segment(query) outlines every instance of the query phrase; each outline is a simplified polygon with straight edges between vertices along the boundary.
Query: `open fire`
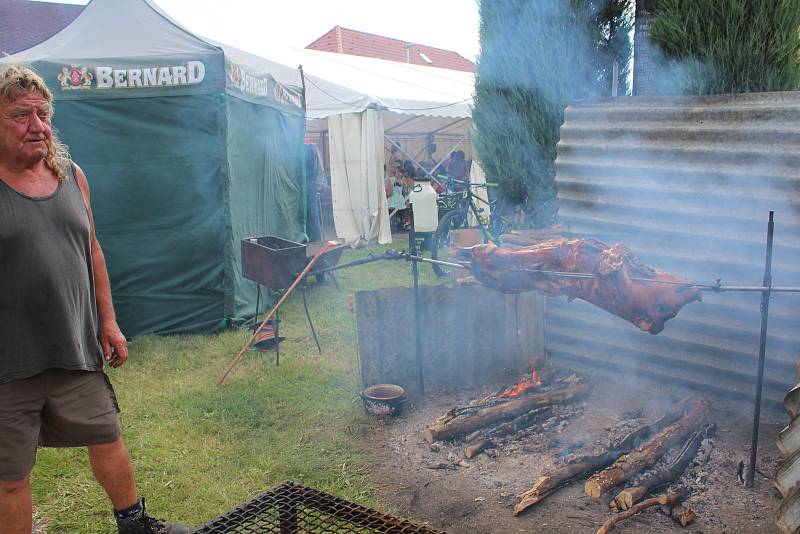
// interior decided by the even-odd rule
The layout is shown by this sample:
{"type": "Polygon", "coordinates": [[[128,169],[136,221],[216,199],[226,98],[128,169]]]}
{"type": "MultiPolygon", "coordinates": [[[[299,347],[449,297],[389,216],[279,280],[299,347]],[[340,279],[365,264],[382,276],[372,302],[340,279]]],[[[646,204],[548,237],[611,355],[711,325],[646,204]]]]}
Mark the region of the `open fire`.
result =
{"type": "MultiPolygon", "coordinates": [[[[647,507],[667,503],[666,514],[683,526],[694,520],[694,512],[681,504],[690,493],[690,488],[674,485],[695,457],[703,442],[714,433],[715,425],[710,422],[710,403],[704,399],[686,398],[671,406],[666,406],[664,415],[655,421],[640,421],[630,428],[627,434],[611,439],[607,446],[586,455],[564,457],[562,465],[542,474],[529,490],[520,494],[512,512],[515,516],[535,505],[561,488],[574,482],[585,482],[585,494],[595,500],[607,493],[612,496],[610,503],[612,511],[626,513],[616,515],[614,521],[603,528],[610,529],[614,523],[647,507]],[[648,494],[656,496],[648,500],[648,494]]],[[[485,452],[490,458],[497,458],[496,450],[517,439],[529,440],[532,432],[550,433],[553,429],[559,430],[567,424],[564,417],[574,417],[581,409],[566,409],[568,405],[578,403],[590,393],[588,380],[575,374],[569,375],[547,368],[547,384],[543,383],[541,370],[535,370],[511,387],[449,410],[425,430],[426,440],[430,443],[451,441],[463,445],[463,457],[470,460],[485,452]]],[[[466,467],[465,461],[459,459],[455,466],[466,467]]]]}
{"type": "Polygon", "coordinates": [[[529,376],[525,376],[521,381],[499,393],[485,396],[479,402],[479,404],[484,404],[492,400],[516,397],[541,386],[542,382],[536,370],[533,370],[529,376]]]}

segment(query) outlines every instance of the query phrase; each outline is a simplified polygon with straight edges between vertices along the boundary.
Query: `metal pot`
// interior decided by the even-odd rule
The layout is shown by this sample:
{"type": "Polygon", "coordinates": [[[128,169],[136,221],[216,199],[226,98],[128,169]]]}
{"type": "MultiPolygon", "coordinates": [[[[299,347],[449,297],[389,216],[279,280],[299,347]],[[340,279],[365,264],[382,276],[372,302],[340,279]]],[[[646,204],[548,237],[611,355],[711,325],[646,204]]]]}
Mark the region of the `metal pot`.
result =
{"type": "Polygon", "coordinates": [[[388,384],[377,384],[368,387],[361,392],[361,396],[367,413],[373,415],[386,415],[395,416],[399,415],[402,410],[402,405],[405,401],[404,393],[404,389],[398,385],[388,384]]]}

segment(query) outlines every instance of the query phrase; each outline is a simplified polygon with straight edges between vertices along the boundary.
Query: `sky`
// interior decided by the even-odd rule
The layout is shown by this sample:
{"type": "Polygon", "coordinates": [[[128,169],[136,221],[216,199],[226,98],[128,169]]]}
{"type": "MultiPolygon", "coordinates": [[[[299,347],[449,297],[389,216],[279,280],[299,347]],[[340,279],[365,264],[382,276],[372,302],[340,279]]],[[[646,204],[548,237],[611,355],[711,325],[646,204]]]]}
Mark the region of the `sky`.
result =
{"type": "MultiPolygon", "coordinates": [[[[153,0],[170,16],[194,32],[217,41],[269,58],[281,55],[270,51],[292,48],[302,49],[336,25],[360,31],[456,51],[474,62],[479,50],[478,28],[479,24],[477,0],[228,0],[153,0]]],[[[88,0],[48,0],[77,4],[86,4],[88,0]]]]}

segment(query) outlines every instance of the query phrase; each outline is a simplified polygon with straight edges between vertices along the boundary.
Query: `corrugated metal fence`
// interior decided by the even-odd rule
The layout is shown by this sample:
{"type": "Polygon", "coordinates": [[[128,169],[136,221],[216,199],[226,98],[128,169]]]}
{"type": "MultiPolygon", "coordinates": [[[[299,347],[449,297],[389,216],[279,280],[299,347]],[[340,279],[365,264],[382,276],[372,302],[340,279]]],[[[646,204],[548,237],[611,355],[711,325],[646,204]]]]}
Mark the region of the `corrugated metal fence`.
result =
{"type": "MultiPolygon", "coordinates": [[[[556,161],[562,222],[571,234],[592,237],[608,243],[623,242],[646,264],[704,283],[762,285],[768,210],[776,210],[773,285],[800,285],[800,93],[788,92],[674,99],[624,98],[568,106],[556,161]]],[[[760,325],[760,293],[703,293],[704,302],[688,305],[657,337],[641,332],[630,324],[580,301],[547,300],[546,348],[556,361],[611,371],[627,370],[629,377],[640,375],[739,397],[753,396],[760,325]]],[[[765,401],[779,403],[793,383],[794,363],[800,354],[800,294],[774,294],[770,306],[765,393],[765,401]]]]}
{"type": "MultiPolygon", "coordinates": [[[[520,378],[544,352],[543,297],[534,291],[510,296],[478,285],[459,285],[452,288],[441,286],[420,286],[421,320],[424,330],[421,334],[423,369],[426,392],[442,391],[468,387],[472,388],[520,378]]],[[[357,319],[358,343],[362,382],[364,386],[387,382],[402,386],[411,394],[419,394],[414,337],[414,312],[413,289],[400,287],[355,292],[357,319]]]]}

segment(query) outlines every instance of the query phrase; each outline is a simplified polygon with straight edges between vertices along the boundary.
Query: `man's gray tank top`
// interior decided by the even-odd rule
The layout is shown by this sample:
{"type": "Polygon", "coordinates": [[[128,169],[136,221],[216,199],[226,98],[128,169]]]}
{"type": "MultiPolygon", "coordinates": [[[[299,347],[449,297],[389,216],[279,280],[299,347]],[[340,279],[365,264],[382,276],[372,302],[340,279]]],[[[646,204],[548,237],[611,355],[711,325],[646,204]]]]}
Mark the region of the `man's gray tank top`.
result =
{"type": "Polygon", "coordinates": [[[54,193],[45,197],[29,197],[17,192],[0,179],[0,384],[34,375],[51,368],[78,370],[102,370],[103,364],[98,338],[97,316],[91,260],[91,230],[88,212],[74,173],[74,168],[71,164],[66,171],[69,179],[59,183],[54,193]]]}

